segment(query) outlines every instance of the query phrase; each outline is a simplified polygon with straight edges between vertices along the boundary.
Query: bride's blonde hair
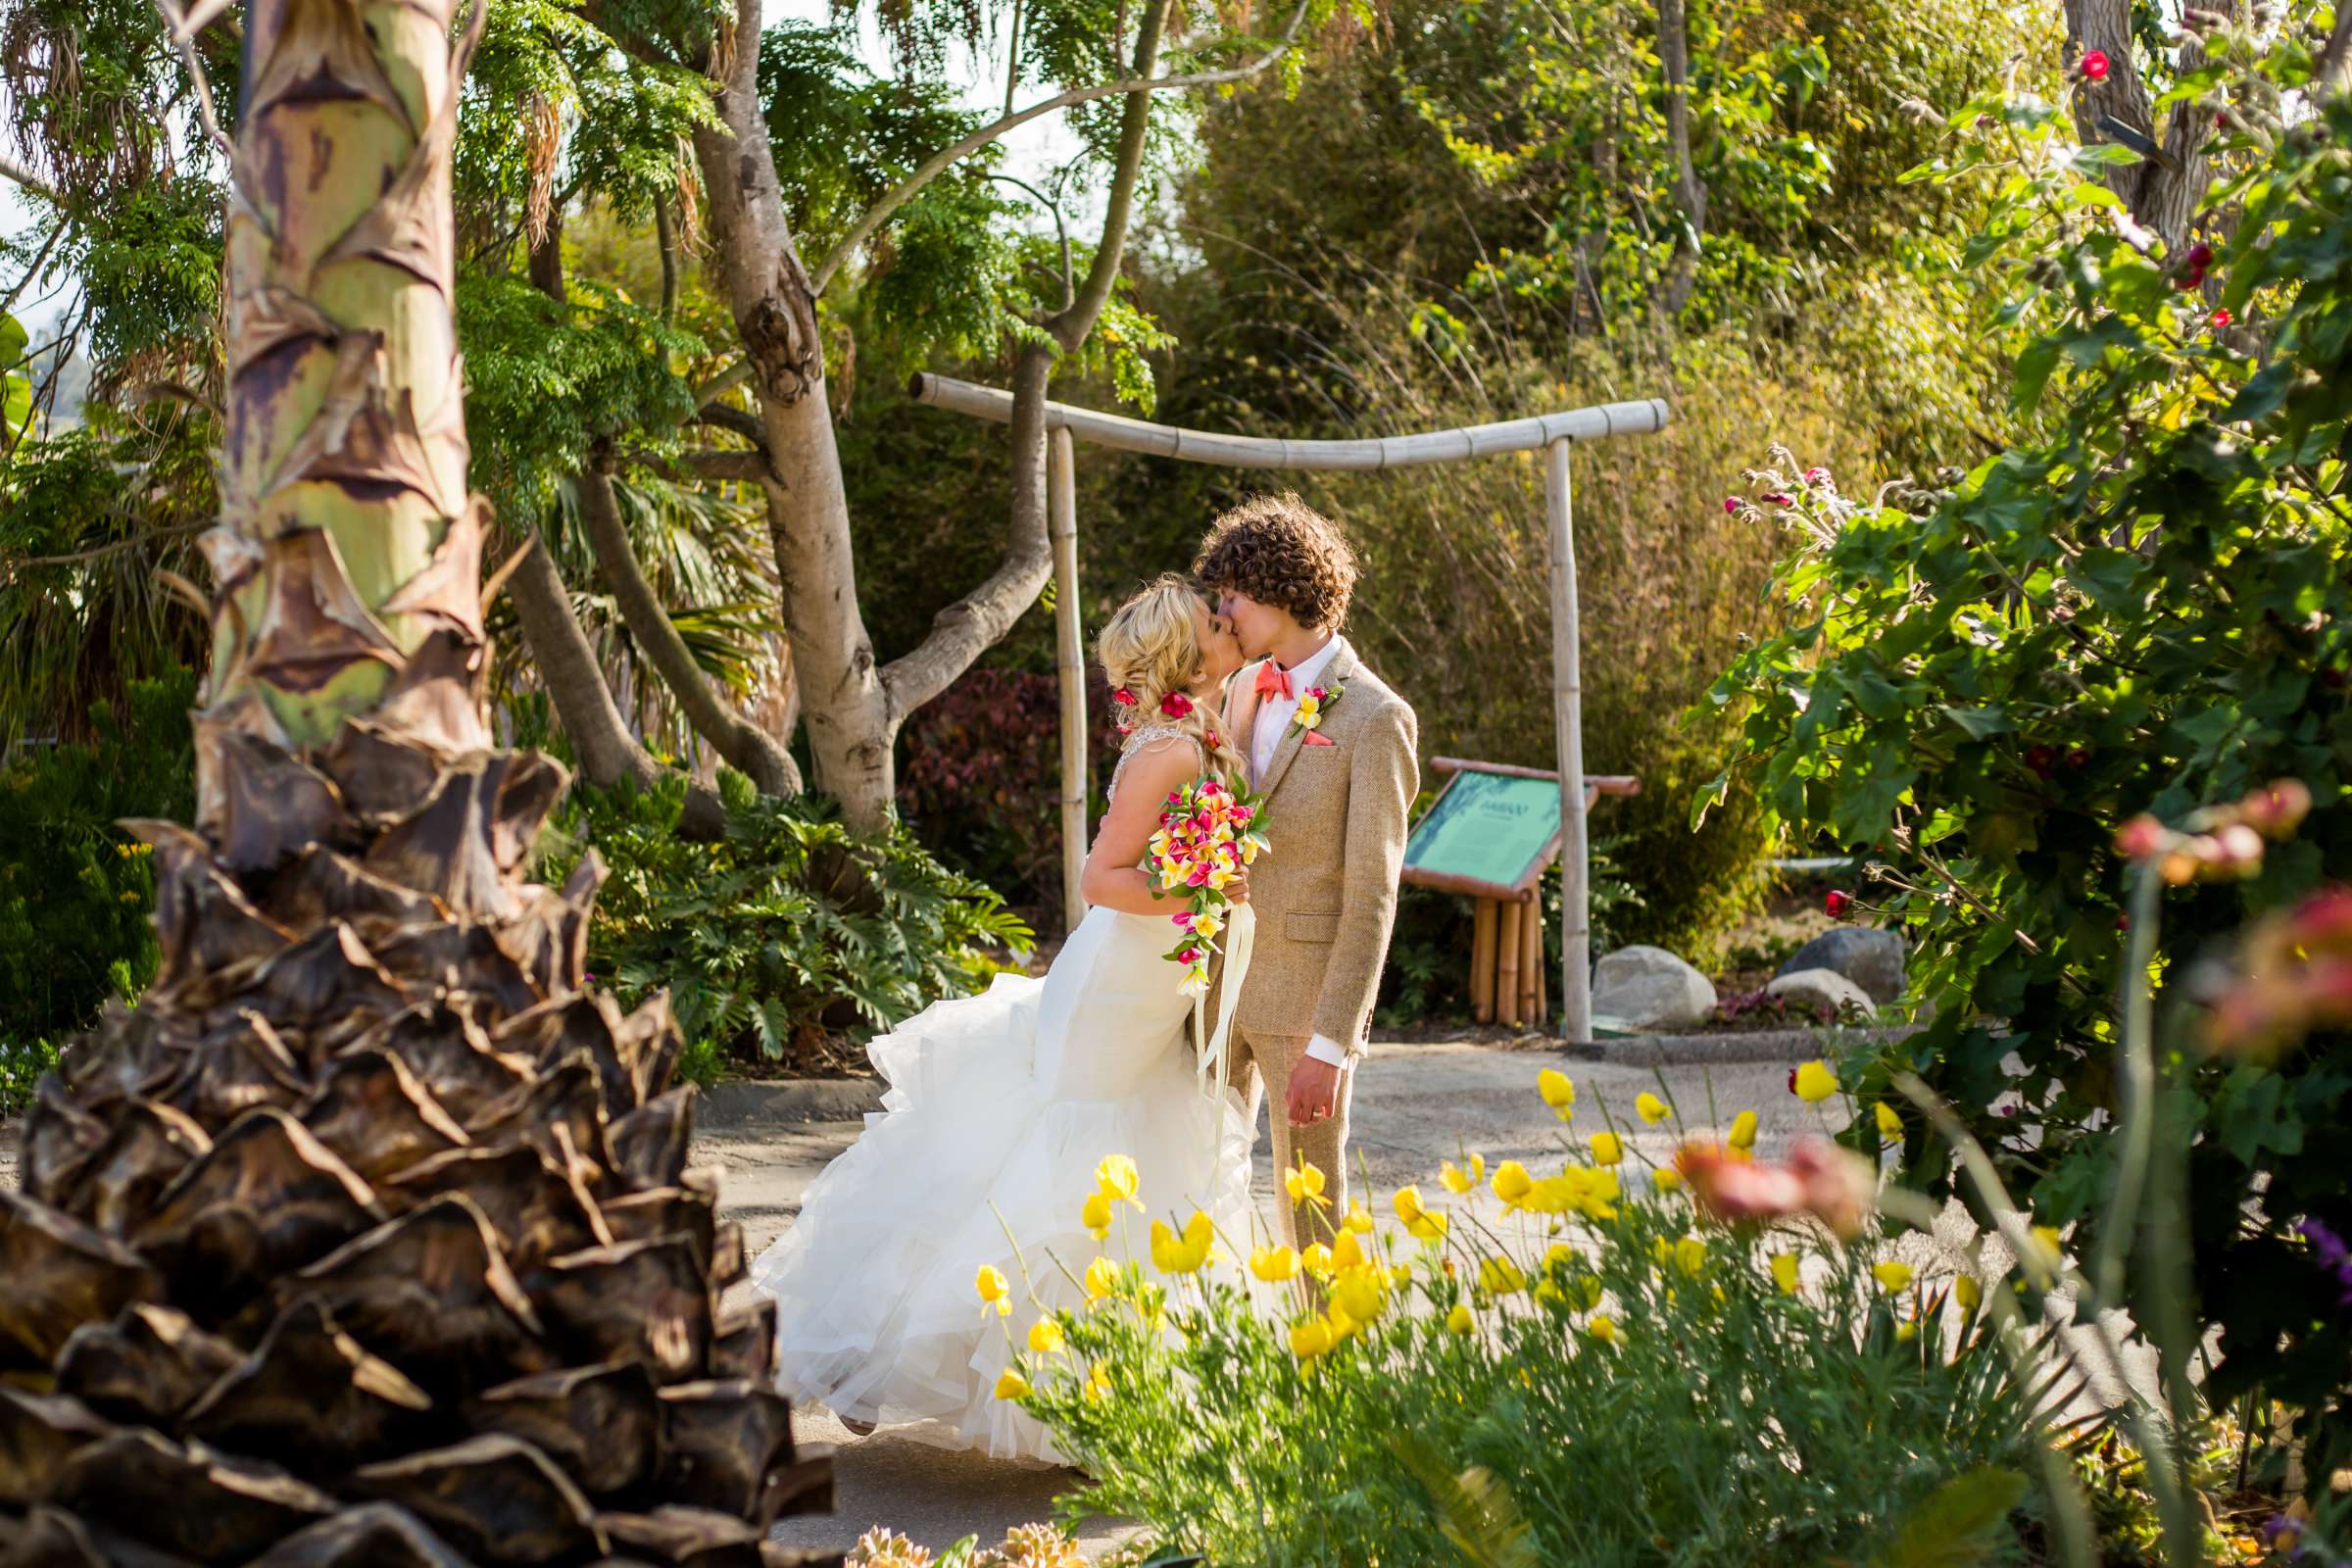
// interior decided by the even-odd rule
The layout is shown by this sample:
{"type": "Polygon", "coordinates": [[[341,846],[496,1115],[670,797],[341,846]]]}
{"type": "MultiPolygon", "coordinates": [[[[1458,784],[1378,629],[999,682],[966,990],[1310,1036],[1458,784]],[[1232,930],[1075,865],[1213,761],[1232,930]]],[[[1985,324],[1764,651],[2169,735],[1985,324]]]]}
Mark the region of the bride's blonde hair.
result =
{"type": "Polygon", "coordinates": [[[1161,705],[1170,694],[1184,692],[1202,675],[1205,662],[1193,612],[1204,602],[1200,591],[1180,575],[1163,574],[1131,597],[1115,612],[1098,640],[1097,655],[1115,693],[1132,700],[1132,705],[1114,695],[1122,731],[1149,724],[1169,725],[1196,740],[1216,769],[1237,782],[1248,778],[1243,759],[1230,743],[1212,702],[1192,700],[1190,711],[1179,716],[1163,712],[1161,705]]]}

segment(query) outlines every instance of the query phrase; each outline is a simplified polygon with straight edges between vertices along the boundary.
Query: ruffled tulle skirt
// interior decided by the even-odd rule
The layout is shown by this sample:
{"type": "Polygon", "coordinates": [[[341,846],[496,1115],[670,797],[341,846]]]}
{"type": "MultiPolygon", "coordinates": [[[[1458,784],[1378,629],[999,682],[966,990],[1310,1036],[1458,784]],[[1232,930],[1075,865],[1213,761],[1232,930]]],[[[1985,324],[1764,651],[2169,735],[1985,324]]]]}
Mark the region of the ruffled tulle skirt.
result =
{"type": "Polygon", "coordinates": [[[1077,1281],[1100,1249],[1079,1218],[1106,1154],[1133,1158],[1149,1213],[1179,1222],[1201,1207],[1229,1237],[1250,1234],[1249,1127],[1239,1095],[1199,1085],[1177,967],[1164,960],[1165,921],[1092,910],[1044,979],[1001,975],[985,994],[937,1004],[868,1048],[888,1090],[861,1137],[808,1188],[799,1220],[754,1266],[754,1283],[778,1301],[777,1385],[788,1396],[874,1425],[909,1425],[906,1436],[1007,1457],[1055,1459],[1044,1428],[993,1393],[999,1377],[1039,1313],[1084,1302],[1077,1281]],[[1015,1311],[1007,1318],[982,1309],[973,1282],[983,1264],[998,1267],[1011,1283],[1015,1311]]]}

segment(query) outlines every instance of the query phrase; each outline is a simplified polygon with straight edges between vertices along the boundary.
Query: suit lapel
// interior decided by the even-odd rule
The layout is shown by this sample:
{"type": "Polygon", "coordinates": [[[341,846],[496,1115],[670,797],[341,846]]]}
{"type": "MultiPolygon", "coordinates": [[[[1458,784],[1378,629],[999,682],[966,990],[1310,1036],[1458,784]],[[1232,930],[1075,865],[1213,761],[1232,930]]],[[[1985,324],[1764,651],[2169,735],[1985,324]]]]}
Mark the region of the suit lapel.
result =
{"type": "MultiPolygon", "coordinates": [[[[1303,749],[1305,732],[1293,724],[1287,730],[1264,780],[1259,784],[1259,793],[1270,800],[1285,777],[1297,756],[1303,749]]],[[[1345,646],[1317,680],[1324,687],[1343,686],[1354,676],[1355,668],[1351,646],[1345,646]]],[[[1323,727],[1329,730],[1328,716],[1323,727]]],[[[1294,706],[1297,696],[1303,694],[1294,692],[1294,706]]]]}

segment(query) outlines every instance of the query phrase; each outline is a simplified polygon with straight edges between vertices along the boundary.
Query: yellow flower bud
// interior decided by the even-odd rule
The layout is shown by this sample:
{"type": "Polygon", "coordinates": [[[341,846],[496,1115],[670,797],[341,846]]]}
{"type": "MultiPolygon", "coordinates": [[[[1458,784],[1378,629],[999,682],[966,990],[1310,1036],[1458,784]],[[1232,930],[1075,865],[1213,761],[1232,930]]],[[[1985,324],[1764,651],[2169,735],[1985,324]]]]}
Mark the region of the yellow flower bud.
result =
{"type": "Polygon", "coordinates": [[[1656,1188],[1661,1191],[1671,1192],[1681,1190],[1685,1185],[1685,1179],[1680,1171],[1670,1166],[1662,1166],[1652,1169],[1652,1180],[1656,1188]]]}
{"type": "Polygon", "coordinates": [[[1643,1122],[1650,1125],[1655,1125],[1665,1120],[1670,1113],[1670,1107],[1654,1094],[1642,1091],[1636,1099],[1636,1110],[1643,1122]]]}
{"type": "Polygon", "coordinates": [[[1099,1400],[1112,1392],[1112,1386],[1104,1363],[1099,1360],[1091,1363],[1086,1388],[1086,1396],[1089,1400],[1099,1400]]]}
{"type": "Polygon", "coordinates": [[[1501,1295],[1513,1294],[1526,1288],[1526,1274],[1506,1257],[1490,1256],[1481,1260],[1480,1285],[1491,1294],[1501,1295]]]}
{"type": "Polygon", "coordinates": [[[1031,1351],[1041,1355],[1057,1354],[1063,1349],[1065,1342],[1064,1332],[1059,1322],[1053,1317],[1040,1317],[1031,1327],[1027,1336],[1027,1343],[1031,1351]]]}
{"type": "Polygon", "coordinates": [[[1974,1312],[1982,1304],[1983,1287],[1975,1276],[1963,1274],[1955,1279],[1952,1289],[1952,1297],[1963,1312],[1974,1312]]]}
{"type": "Polygon", "coordinates": [[[1539,1092],[1544,1103],[1551,1108],[1559,1120],[1566,1121],[1571,1118],[1576,1096],[1575,1086],[1569,1077],[1556,1069],[1546,1068],[1539,1072],[1538,1082],[1539,1092]]]}
{"type": "Polygon", "coordinates": [[[1817,1103],[1838,1093],[1840,1087],[1837,1076],[1825,1060],[1815,1059],[1796,1067],[1791,1084],[1798,1097],[1810,1103],[1817,1103]]]}
{"type": "Polygon", "coordinates": [[[1903,1128],[1900,1116],[1888,1102],[1881,1101],[1876,1104],[1874,1113],[1878,1130],[1883,1141],[1889,1142],[1900,1140],[1903,1136],[1903,1128]]]}
{"type": "Polygon", "coordinates": [[[1604,1131],[1592,1135],[1591,1146],[1594,1162],[1601,1166],[1614,1166],[1623,1159],[1623,1151],[1620,1139],[1614,1132],[1604,1131]]]}
{"type": "Polygon", "coordinates": [[[1474,1327],[1473,1313],[1466,1302],[1457,1300],[1448,1312],[1446,1322],[1447,1330],[1456,1335],[1467,1335],[1474,1327]]]}
{"type": "Polygon", "coordinates": [[[1620,1342],[1619,1332],[1613,1320],[1606,1315],[1594,1314],[1588,1321],[1586,1332],[1593,1340],[1599,1343],[1613,1345],[1620,1342]]]}
{"type": "Polygon", "coordinates": [[[1467,1172],[1450,1161],[1442,1162],[1441,1183],[1449,1192],[1459,1195],[1470,1192],[1482,1183],[1485,1177],[1485,1163],[1482,1155],[1472,1154],[1467,1172]]]}
{"type": "Polygon", "coordinates": [[[1106,1239],[1111,1225],[1111,1198],[1105,1193],[1100,1190],[1088,1197],[1082,1206],[1081,1223],[1099,1243],[1106,1239]]]}
{"type": "Polygon", "coordinates": [[[1140,1178],[1134,1161],[1128,1156],[1115,1154],[1105,1157],[1098,1166],[1096,1175],[1100,1190],[1112,1200],[1130,1201],[1142,1206],[1139,1197],[1140,1178]]]}
{"type": "Polygon", "coordinates": [[[1736,1115],[1727,1136],[1727,1142],[1734,1150],[1752,1150],[1756,1141],[1758,1125],[1757,1113],[1752,1110],[1742,1110],[1736,1115]]]}
{"type": "Polygon", "coordinates": [[[1386,1279],[1378,1270],[1356,1269],[1348,1271],[1335,1282],[1332,1293],[1334,1301],[1356,1324],[1368,1324],[1376,1320],[1384,1304],[1386,1279]]]}
{"type": "Polygon", "coordinates": [[[999,1315],[1008,1315],[1011,1309],[1005,1276],[996,1266],[983,1264],[978,1268],[975,1278],[975,1290],[984,1308],[993,1307],[999,1315]]]}
{"type": "Polygon", "coordinates": [[[1771,1254],[1769,1262],[1772,1275],[1781,1295],[1794,1295],[1798,1287],[1799,1273],[1799,1259],[1796,1254],[1788,1252],[1771,1254]]]}
{"type": "Polygon", "coordinates": [[[1359,1199],[1350,1201],[1349,1209],[1342,1224],[1347,1232],[1368,1235],[1375,1227],[1374,1218],[1359,1199]]]}
{"type": "Polygon", "coordinates": [[[1331,1267],[1335,1270],[1345,1270],[1360,1266],[1367,1260],[1353,1230],[1342,1230],[1330,1249],[1331,1267]]]}
{"type": "Polygon", "coordinates": [[[1018,1370],[1008,1368],[1001,1376],[994,1387],[994,1396],[1001,1400],[1015,1400],[1030,1394],[1030,1385],[1018,1370]]]}
{"type": "Polygon", "coordinates": [[[1898,1293],[1906,1289],[1911,1282],[1914,1271],[1909,1264],[1889,1258],[1874,1266],[1872,1273],[1882,1288],[1890,1293],[1898,1293]]]}
{"type": "Polygon", "coordinates": [[[1301,1360],[1309,1360],[1327,1353],[1338,1340],[1331,1325],[1321,1317],[1310,1317],[1294,1324],[1290,1332],[1290,1344],[1295,1356],[1301,1360]]]}
{"type": "Polygon", "coordinates": [[[1120,1279],[1120,1270],[1109,1257],[1099,1255],[1088,1267],[1083,1278],[1084,1287],[1091,1301],[1097,1301],[1115,1291],[1120,1279]]]}
{"type": "Polygon", "coordinates": [[[1285,1244],[1253,1250],[1250,1266],[1256,1279],[1270,1283],[1281,1283],[1295,1278],[1299,1260],[1297,1252],[1285,1244]]]}
{"type": "Polygon", "coordinates": [[[1674,1244],[1674,1259],[1677,1266],[1687,1275],[1695,1278],[1703,1266],[1706,1253],[1705,1243],[1693,1237],[1684,1237],[1674,1244]]]}
{"type": "Polygon", "coordinates": [[[1505,1160],[1496,1168],[1493,1181],[1494,1191],[1506,1205],[1516,1205],[1534,1190],[1535,1183],[1523,1164],[1516,1160],[1505,1160]]]}
{"type": "Polygon", "coordinates": [[[1916,1321],[1906,1321],[1896,1325],[1895,1338],[1897,1343],[1908,1343],[1916,1339],[1918,1332],[1918,1325],[1916,1321]]]}

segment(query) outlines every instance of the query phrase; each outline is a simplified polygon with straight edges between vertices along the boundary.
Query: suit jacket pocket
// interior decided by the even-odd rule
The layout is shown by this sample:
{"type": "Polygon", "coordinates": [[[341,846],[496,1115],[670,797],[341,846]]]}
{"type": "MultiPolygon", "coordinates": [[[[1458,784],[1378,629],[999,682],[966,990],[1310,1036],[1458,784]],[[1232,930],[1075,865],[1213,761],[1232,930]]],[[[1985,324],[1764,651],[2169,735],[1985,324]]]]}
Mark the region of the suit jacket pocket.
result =
{"type": "Polygon", "coordinates": [[[1316,913],[1292,911],[1286,915],[1284,933],[1290,941],[1315,943],[1333,943],[1337,938],[1340,915],[1336,913],[1316,913]]]}

